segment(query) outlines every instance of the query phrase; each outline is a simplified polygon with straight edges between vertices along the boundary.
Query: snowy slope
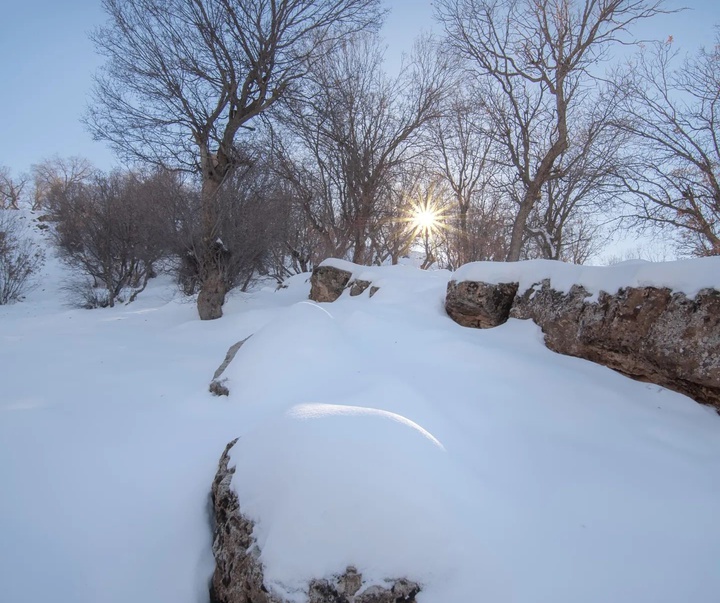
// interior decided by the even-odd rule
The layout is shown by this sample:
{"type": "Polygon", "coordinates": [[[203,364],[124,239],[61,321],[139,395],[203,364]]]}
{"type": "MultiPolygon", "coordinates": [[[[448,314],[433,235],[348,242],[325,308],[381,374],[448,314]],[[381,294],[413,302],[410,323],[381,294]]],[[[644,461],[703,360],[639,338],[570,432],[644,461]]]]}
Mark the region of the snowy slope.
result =
{"type": "MultiPolygon", "coordinates": [[[[419,603],[466,601],[536,603],[606,603],[610,601],[715,603],[720,588],[720,417],[682,395],[628,379],[603,367],[548,351],[536,326],[518,320],[488,331],[461,328],[445,316],[442,303],[449,274],[398,267],[374,273],[381,291],[322,305],[308,302],[306,277],[294,277],[288,289],[231,296],[221,321],[199,322],[193,305],[177,297],[168,281],[157,281],[131,305],[92,311],[66,309],[55,301],[51,285],[30,295],[28,301],[0,309],[0,602],[205,602],[212,565],[207,493],[226,442],[241,435],[232,457],[238,469],[234,483],[244,509],[256,520],[256,532],[272,587],[297,598],[306,579],[343,570],[350,562],[374,582],[404,574],[425,584],[419,603]],[[230,398],[212,398],[206,386],[230,345],[253,333],[226,372],[230,398]]],[[[53,284],[61,280],[62,268],[49,262],[53,284]]]]}

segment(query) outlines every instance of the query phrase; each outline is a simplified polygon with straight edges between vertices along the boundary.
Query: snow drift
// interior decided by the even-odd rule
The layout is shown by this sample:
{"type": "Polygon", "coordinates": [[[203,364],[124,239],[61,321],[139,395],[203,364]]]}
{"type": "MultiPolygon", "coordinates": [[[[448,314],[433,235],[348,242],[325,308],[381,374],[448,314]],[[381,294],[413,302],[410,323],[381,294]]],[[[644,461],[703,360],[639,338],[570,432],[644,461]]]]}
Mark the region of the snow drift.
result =
{"type": "Polygon", "coordinates": [[[593,363],[548,351],[537,325],[513,319],[492,330],[465,329],[448,319],[443,307],[449,273],[400,268],[371,270],[379,292],[319,305],[309,302],[307,276],[295,278],[287,289],[231,296],[222,321],[199,322],[193,306],[173,296],[171,285],[155,280],[133,305],[94,311],[68,310],[57,303],[50,279],[23,303],[0,309],[0,557],[0,601],[198,603],[206,600],[213,567],[207,496],[220,454],[230,440],[240,437],[232,457],[239,505],[254,517],[269,585],[302,602],[309,577],[320,579],[356,563],[368,585],[401,576],[422,583],[418,603],[473,601],[528,603],[606,603],[610,601],[715,603],[719,589],[720,419],[713,411],[667,389],[635,381],[593,363]],[[225,372],[231,396],[214,399],[206,385],[230,345],[252,334],[225,372]]]}

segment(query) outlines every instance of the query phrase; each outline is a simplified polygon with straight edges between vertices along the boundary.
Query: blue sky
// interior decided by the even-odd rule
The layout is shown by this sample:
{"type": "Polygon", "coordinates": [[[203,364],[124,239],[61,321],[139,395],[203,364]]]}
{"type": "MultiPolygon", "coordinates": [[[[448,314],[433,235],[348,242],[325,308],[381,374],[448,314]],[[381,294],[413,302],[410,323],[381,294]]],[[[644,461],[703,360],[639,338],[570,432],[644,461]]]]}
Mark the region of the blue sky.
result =
{"type": "MultiPolygon", "coordinates": [[[[100,63],[87,34],[105,19],[99,0],[22,0],[8,4],[0,11],[0,165],[7,165],[16,173],[28,170],[31,164],[55,154],[63,156],[80,155],[88,158],[100,168],[110,168],[114,162],[111,151],[102,143],[94,142],[79,121],[87,102],[93,74],[100,63]]],[[[678,45],[689,50],[713,41],[713,25],[720,23],[720,3],[716,0],[690,0],[684,4],[693,9],[683,13],[656,19],[644,26],[640,34],[646,38],[665,39],[672,34],[678,45]]],[[[409,51],[416,35],[432,27],[432,0],[385,0],[391,11],[383,30],[389,46],[388,59],[395,64],[400,53],[409,51]]]]}

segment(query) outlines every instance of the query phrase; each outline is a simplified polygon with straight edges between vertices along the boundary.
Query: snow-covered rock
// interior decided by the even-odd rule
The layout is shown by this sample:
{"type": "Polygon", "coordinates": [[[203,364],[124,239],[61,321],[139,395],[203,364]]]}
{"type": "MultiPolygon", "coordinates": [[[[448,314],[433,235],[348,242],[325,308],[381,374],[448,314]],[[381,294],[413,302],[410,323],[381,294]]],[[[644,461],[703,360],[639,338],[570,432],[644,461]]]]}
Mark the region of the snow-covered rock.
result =
{"type": "Polygon", "coordinates": [[[373,296],[379,289],[368,275],[385,272],[388,267],[365,267],[341,260],[332,259],[324,261],[312,271],[310,299],[317,302],[331,302],[337,300],[347,288],[351,297],[359,296],[369,288],[369,297],[373,296]],[[362,278],[357,274],[364,274],[362,278]]]}
{"type": "Polygon", "coordinates": [[[532,319],[543,330],[546,345],[554,351],[586,359],[605,365],[633,378],[661,385],[685,394],[702,403],[713,405],[720,411],[720,290],[703,289],[692,298],[666,288],[644,287],[626,287],[612,294],[601,292],[597,301],[588,301],[589,294],[583,287],[575,286],[566,294],[553,289],[549,281],[545,281],[515,298],[510,316],[521,319],[532,319]]]}
{"type": "Polygon", "coordinates": [[[547,279],[554,290],[567,294],[574,285],[582,286],[588,293],[591,300],[596,300],[600,292],[614,293],[623,288],[632,287],[644,287],[667,288],[675,292],[682,292],[689,298],[694,298],[697,293],[707,288],[720,290],[720,256],[663,262],[630,261],[611,266],[592,266],[572,264],[551,260],[535,260],[516,262],[474,262],[463,265],[451,276],[455,282],[472,281],[492,284],[517,282],[519,295],[539,283],[547,279]]]}
{"type": "Polygon", "coordinates": [[[448,284],[445,310],[454,321],[464,326],[486,328],[498,326],[510,318],[531,319],[542,328],[547,347],[557,352],[590,360],[617,370],[630,377],[664,386],[720,409],[720,257],[664,263],[632,262],[610,267],[585,267],[547,261],[508,263],[479,262],[461,267],[448,284]]]}
{"type": "Polygon", "coordinates": [[[317,302],[333,302],[339,297],[347,286],[352,276],[351,272],[332,266],[326,266],[322,265],[315,267],[312,273],[310,299],[317,302]]]}
{"type": "Polygon", "coordinates": [[[239,453],[232,455],[237,439],[230,442],[223,452],[212,487],[214,522],[213,554],[217,563],[211,586],[211,603],[292,603],[299,601],[310,603],[414,603],[421,588],[418,583],[405,579],[385,580],[382,584],[368,583],[353,565],[331,577],[310,578],[304,588],[272,581],[272,575],[266,579],[260,537],[272,555],[286,556],[284,563],[298,570],[319,557],[331,564],[342,558],[343,550],[354,547],[341,537],[361,528],[376,532],[377,547],[391,546],[399,528],[392,522],[369,525],[367,520],[384,501],[394,500],[392,482],[398,483],[395,489],[408,487],[409,479],[401,474],[385,482],[352,471],[362,469],[358,446],[350,446],[350,453],[337,449],[335,454],[345,461],[346,477],[331,472],[322,475],[328,464],[306,452],[309,444],[319,452],[336,444],[332,439],[326,443],[317,438],[317,426],[312,422],[333,417],[331,429],[354,417],[370,417],[388,423],[391,431],[408,432],[410,438],[429,439],[429,447],[440,445],[429,434],[402,418],[378,411],[371,413],[364,409],[304,407],[288,414],[284,440],[278,441],[266,432],[272,447],[280,450],[274,457],[278,466],[267,465],[266,450],[253,450],[241,444],[239,453]],[[275,525],[256,528],[252,513],[259,519],[259,507],[266,513],[270,505],[275,508],[275,525]],[[337,491],[339,483],[348,478],[355,484],[355,490],[337,491]],[[363,495],[355,496],[362,489],[370,503],[370,510],[363,508],[363,495]],[[349,504],[358,506],[358,512],[341,515],[349,504]],[[240,497],[247,502],[251,512],[247,513],[240,505],[240,497]],[[313,438],[314,442],[301,447],[303,437],[313,438]],[[235,458],[243,459],[238,477],[235,458]],[[279,489],[285,489],[284,498],[274,499],[279,489]],[[332,519],[344,519],[345,526],[334,525],[332,519]],[[347,500],[346,505],[336,503],[339,497],[347,500]],[[270,533],[275,544],[267,544],[270,533]],[[294,515],[283,518],[283,512],[294,515]],[[248,500],[247,491],[254,492],[248,500]]]}
{"type": "MultiPolygon", "coordinates": [[[[540,260],[521,262],[478,262],[465,265],[455,272],[447,285],[444,309],[454,321],[465,327],[492,328],[505,323],[510,317],[533,320],[542,328],[547,346],[557,352],[590,360],[617,370],[630,377],[664,386],[720,409],[720,258],[702,258],[665,263],[629,262],[609,267],[578,266],[555,261],[540,260]]],[[[359,295],[376,281],[403,267],[363,267],[342,260],[328,259],[313,272],[310,298],[315,301],[335,301],[349,288],[351,297],[359,295]]]]}
{"type": "Polygon", "coordinates": [[[472,281],[450,281],[448,285],[445,306],[446,311],[453,320],[462,326],[480,328],[489,328],[499,326],[507,321],[518,287],[518,283],[508,283],[490,284],[472,281]]]}

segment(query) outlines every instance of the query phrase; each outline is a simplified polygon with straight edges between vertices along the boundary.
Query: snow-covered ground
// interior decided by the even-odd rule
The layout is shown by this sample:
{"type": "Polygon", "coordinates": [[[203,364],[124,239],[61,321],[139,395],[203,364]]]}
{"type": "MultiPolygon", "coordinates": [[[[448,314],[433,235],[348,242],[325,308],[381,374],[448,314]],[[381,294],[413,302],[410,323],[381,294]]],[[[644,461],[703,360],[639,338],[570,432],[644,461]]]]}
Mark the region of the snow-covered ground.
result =
{"type": "Polygon", "coordinates": [[[232,453],[241,505],[256,521],[256,534],[272,587],[298,599],[308,578],[340,572],[352,563],[371,581],[404,576],[424,583],[419,603],[463,601],[534,603],[716,603],[720,587],[720,416],[680,394],[631,380],[598,365],[549,352],[535,324],[513,320],[493,330],[464,329],[449,320],[442,307],[449,274],[396,266],[374,275],[382,287],[375,296],[343,297],[330,305],[309,302],[306,276],[293,277],[287,289],[231,295],[220,321],[199,322],[194,306],[176,295],[171,282],[158,278],[132,305],[93,311],[68,309],[57,296],[64,270],[50,257],[43,285],[20,304],[0,307],[0,601],[83,603],[197,603],[206,601],[212,561],[208,495],[219,457],[228,440],[242,436],[232,453]],[[229,346],[253,333],[226,372],[229,398],[212,398],[206,387],[229,346]]]}

